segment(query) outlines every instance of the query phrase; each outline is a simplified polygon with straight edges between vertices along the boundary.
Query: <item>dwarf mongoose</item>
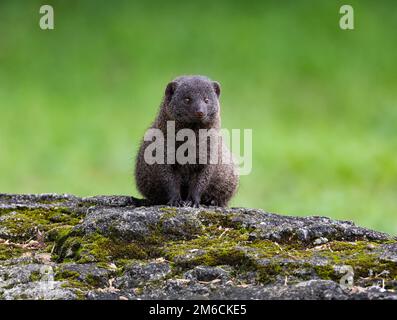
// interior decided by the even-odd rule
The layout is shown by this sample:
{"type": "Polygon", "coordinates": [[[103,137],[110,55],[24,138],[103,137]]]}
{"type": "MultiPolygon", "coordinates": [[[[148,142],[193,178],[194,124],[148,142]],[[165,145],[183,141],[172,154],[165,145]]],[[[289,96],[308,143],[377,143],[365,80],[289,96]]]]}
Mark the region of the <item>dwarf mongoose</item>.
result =
{"type": "Polygon", "coordinates": [[[182,76],[175,79],[166,86],[164,97],[157,116],[150,128],[161,130],[165,140],[171,137],[176,143],[173,151],[167,144],[162,150],[165,157],[165,162],[148,164],[145,160],[145,150],[153,141],[142,141],[136,161],[135,176],[138,189],[152,204],[167,204],[173,206],[190,206],[197,207],[201,204],[205,205],[226,206],[236,191],[239,179],[235,166],[232,161],[222,161],[222,155],[230,155],[230,151],[226,147],[220,134],[220,106],[219,102],[220,90],[220,84],[203,76],[182,76]],[[166,162],[169,151],[173,156],[178,155],[177,148],[186,141],[180,141],[167,130],[169,121],[174,123],[176,137],[181,129],[189,129],[197,135],[193,143],[193,149],[196,153],[194,157],[195,162],[180,163],[176,159],[175,163],[166,162]],[[200,155],[199,150],[204,142],[207,152],[204,156],[205,163],[199,160],[200,155]],[[208,135],[204,140],[199,140],[199,129],[207,129],[208,135]],[[212,155],[218,155],[217,163],[208,159],[212,155]]]}

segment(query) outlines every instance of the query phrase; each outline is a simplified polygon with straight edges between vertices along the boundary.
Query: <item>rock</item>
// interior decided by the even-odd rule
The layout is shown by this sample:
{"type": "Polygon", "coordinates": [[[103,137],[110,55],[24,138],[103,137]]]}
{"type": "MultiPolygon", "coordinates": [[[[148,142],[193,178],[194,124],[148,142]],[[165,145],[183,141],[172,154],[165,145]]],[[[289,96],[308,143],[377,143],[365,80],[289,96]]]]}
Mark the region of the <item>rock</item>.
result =
{"type": "Polygon", "coordinates": [[[94,207],[89,210],[84,220],[73,229],[76,234],[85,234],[99,233],[105,236],[118,238],[124,241],[135,240],[144,240],[156,236],[161,236],[168,239],[190,239],[201,230],[201,222],[187,209],[180,209],[178,216],[176,210],[171,208],[153,207],[126,207],[122,208],[118,207],[94,207]]]}
{"type": "Polygon", "coordinates": [[[384,244],[380,246],[378,250],[380,254],[379,255],[380,259],[384,261],[395,263],[397,263],[397,243],[391,243],[389,244],[384,244]]]}
{"type": "Polygon", "coordinates": [[[99,290],[92,290],[87,293],[86,298],[88,300],[135,300],[139,297],[130,292],[122,291],[117,290],[117,291],[108,290],[103,291],[99,290]]]}
{"type": "Polygon", "coordinates": [[[10,264],[10,261],[3,262],[0,266],[0,294],[1,298],[6,300],[25,299],[58,299],[67,300],[76,299],[77,295],[73,289],[73,288],[62,287],[68,283],[66,283],[54,280],[54,271],[51,265],[38,264],[33,260],[14,259],[10,264]]]}
{"type": "Polygon", "coordinates": [[[327,238],[319,237],[321,238],[317,238],[313,243],[315,245],[319,245],[324,244],[328,242],[328,239],[327,238]]]}
{"type": "Polygon", "coordinates": [[[199,208],[178,208],[163,206],[145,206],[145,201],[126,196],[101,196],[82,198],[71,195],[46,194],[40,195],[16,195],[0,194],[0,299],[113,299],[118,300],[141,299],[387,299],[397,299],[397,240],[387,234],[359,227],[349,221],[338,221],[323,217],[293,217],[274,214],[257,209],[205,207],[199,208]]]}
{"type": "Polygon", "coordinates": [[[171,268],[168,262],[160,262],[154,261],[148,263],[136,262],[129,265],[125,266],[123,275],[115,279],[114,286],[119,289],[123,289],[134,288],[148,284],[151,282],[160,280],[166,278],[171,272],[171,268]]]}
{"type": "Polygon", "coordinates": [[[47,281],[36,281],[29,283],[18,285],[6,290],[2,294],[2,299],[7,300],[74,300],[78,298],[78,295],[75,294],[73,289],[67,289],[63,287],[64,283],[56,281],[50,283],[47,281]]]}
{"type": "Polygon", "coordinates": [[[185,272],[184,276],[186,279],[190,279],[205,282],[207,282],[219,280],[225,281],[231,278],[230,271],[227,265],[224,268],[220,267],[198,266],[186,272],[185,272]]]}
{"type": "Polygon", "coordinates": [[[65,279],[71,279],[90,285],[94,286],[98,288],[103,288],[109,286],[109,281],[115,272],[111,270],[97,266],[95,263],[78,264],[72,263],[65,263],[60,265],[57,269],[57,277],[65,279]]]}

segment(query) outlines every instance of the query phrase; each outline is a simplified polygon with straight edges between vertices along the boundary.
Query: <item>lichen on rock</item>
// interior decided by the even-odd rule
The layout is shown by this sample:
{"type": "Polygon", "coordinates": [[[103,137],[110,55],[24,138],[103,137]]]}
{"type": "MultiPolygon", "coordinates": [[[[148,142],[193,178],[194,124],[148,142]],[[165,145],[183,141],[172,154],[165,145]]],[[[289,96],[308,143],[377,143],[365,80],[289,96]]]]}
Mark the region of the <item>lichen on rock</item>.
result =
{"type": "Polygon", "coordinates": [[[82,198],[70,195],[16,195],[0,194],[0,299],[298,299],[397,299],[397,240],[387,234],[359,227],[348,221],[338,221],[323,217],[292,217],[269,213],[257,209],[208,207],[196,208],[178,208],[162,206],[143,206],[144,202],[127,196],[101,196],[82,198]],[[347,277],[348,285],[341,281],[347,277]]]}

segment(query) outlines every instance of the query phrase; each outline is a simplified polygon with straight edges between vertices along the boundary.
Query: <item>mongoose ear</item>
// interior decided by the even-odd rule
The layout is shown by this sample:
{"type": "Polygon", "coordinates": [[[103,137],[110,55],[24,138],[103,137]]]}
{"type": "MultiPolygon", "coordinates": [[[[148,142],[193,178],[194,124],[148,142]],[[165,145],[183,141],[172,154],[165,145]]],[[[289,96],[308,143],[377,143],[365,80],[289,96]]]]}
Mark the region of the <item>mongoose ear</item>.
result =
{"type": "Polygon", "coordinates": [[[177,83],[174,81],[173,81],[169,83],[168,84],[165,91],[165,97],[167,101],[170,101],[172,96],[174,93],[176,89],[177,83]]]}
{"type": "Polygon", "coordinates": [[[220,84],[218,82],[214,81],[213,80],[212,84],[214,88],[214,90],[217,96],[219,97],[220,95],[221,87],[220,89],[220,84]]]}

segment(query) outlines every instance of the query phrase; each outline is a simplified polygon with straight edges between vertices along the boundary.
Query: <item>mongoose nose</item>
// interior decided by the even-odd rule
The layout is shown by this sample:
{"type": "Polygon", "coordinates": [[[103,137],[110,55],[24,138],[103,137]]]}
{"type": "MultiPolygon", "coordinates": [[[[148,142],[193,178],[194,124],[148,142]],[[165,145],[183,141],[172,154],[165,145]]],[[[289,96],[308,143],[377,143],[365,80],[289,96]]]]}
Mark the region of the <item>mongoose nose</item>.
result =
{"type": "Polygon", "coordinates": [[[204,113],[200,111],[196,111],[198,112],[195,112],[195,114],[198,118],[202,118],[204,115],[204,113]]]}

